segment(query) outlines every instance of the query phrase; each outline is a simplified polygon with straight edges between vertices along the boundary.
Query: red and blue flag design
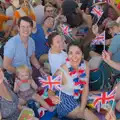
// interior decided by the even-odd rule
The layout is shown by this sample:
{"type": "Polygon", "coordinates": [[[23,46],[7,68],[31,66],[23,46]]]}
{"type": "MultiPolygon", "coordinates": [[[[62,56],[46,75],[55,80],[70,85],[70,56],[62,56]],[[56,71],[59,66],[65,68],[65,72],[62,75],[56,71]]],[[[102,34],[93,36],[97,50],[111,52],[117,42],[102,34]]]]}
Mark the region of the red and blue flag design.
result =
{"type": "Polygon", "coordinates": [[[94,45],[105,45],[105,31],[99,35],[98,34],[94,40],[93,40],[91,44],[94,45]]]}
{"type": "Polygon", "coordinates": [[[47,79],[44,79],[40,77],[38,78],[40,83],[42,84],[42,87],[53,90],[60,90],[61,88],[61,81],[62,77],[60,76],[49,76],[47,77],[45,78],[47,79]]]}
{"type": "Polygon", "coordinates": [[[93,7],[93,8],[91,12],[92,14],[97,16],[98,19],[100,19],[103,14],[103,12],[102,8],[101,8],[97,6],[93,7]]]}
{"type": "Polygon", "coordinates": [[[96,108],[97,104],[98,104],[102,103],[100,104],[106,104],[111,101],[114,101],[115,99],[115,97],[116,91],[114,90],[110,92],[103,92],[100,94],[96,96],[95,97],[93,103],[93,104],[96,108]]]}
{"type": "Polygon", "coordinates": [[[70,27],[64,24],[61,26],[63,34],[67,36],[69,36],[71,34],[72,30],[70,27]]]}

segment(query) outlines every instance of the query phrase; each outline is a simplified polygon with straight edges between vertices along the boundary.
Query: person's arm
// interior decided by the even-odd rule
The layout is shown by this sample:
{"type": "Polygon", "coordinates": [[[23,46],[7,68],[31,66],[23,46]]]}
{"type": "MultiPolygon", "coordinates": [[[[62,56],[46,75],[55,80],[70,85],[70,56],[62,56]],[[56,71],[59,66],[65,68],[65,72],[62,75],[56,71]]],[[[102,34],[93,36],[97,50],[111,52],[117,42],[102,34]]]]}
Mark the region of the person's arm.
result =
{"type": "Polygon", "coordinates": [[[18,83],[16,78],[14,85],[14,92],[17,93],[19,92],[19,81],[18,83]]]}
{"type": "Polygon", "coordinates": [[[111,111],[112,107],[105,116],[105,119],[108,120],[116,120],[116,116],[114,111],[112,109],[111,111]]]}
{"type": "Polygon", "coordinates": [[[104,51],[102,54],[102,57],[105,62],[112,67],[117,70],[120,70],[120,63],[115,62],[111,60],[111,56],[108,52],[104,51]]]}
{"type": "Polygon", "coordinates": [[[37,84],[35,83],[33,79],[30,79],[31,85],[31,87],[35,90],[39,89],[38,88],[37,84]]]}
{"type": "Polygon", "coordinates": [[[11,26],[9,26],[7,31],[4,36],[4,38],[8,38],[10,36],[11,32],[16,24],[16,20],[14,16],[13,18],[13,22],[11,26]]]}
{"type": "Polygon", "coordinates": [[[84,87],[81,99],[81,106],[80,107],[81,111],[84,111],[85,107],[86,107],[88,94],[89,90],[89,73],[88,62],[86,65],[86,75],[87,73],[86,79],[87,77],[86,84],[85,83],[84,87]]]}
{"type": "Polygon", "coordinates": [[[35,58],[35,53],[33,53],[31,57],[31,62],[34,67],[39,70],[42,75],[47,75],[44,71],[42,67],[40,65],[36,57],[35,58]]]}
{"type": "Polygon", "coordinates": [[[119,16],[120,16],[120,11],[115,4],[115,0],[110,0],[110,5],[112,6],[119,16]]]}
{"type": "Polygon", "coordinates": [[[36,69],[40,69],[41,66],[40,65],[36,57],[35,58],[35,53],[33,53],[30,59],[32,64],[36,69]]]}
{"type": "Polygon", "coordinates": [[[12,59],[7,57],[8,56],[4,56],[3,63],[3,67],[10,72],[15,73],[16,72],[16,68],[12,66],[12,59]]]}
{"type": "Polygon", "coordinates": [[[0,120],[2,120],[2,116],[0,111],[0,120]]]}

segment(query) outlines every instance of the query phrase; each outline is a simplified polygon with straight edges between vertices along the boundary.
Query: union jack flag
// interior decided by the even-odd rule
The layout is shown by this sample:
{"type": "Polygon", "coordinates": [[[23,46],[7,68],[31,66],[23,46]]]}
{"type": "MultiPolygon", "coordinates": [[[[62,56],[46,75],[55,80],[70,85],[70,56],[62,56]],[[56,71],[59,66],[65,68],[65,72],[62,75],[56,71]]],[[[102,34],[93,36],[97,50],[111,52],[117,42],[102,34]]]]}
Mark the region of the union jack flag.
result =
{"type": "Polygon", "coordinates": [[[96,37],[92,42],[91,44],[94,45],[101,45],[99,44],[105,45],[105,30],[104,32],[97,36],[96,37]]]}
{"type": "Polygon", "coordinates": [[[102,0],[93,0],[93,3],[102,2],[104,1],[102,0]]]}
{"type": "Polygon", "coordinates": [[[72,30],[70,27],[64,24],[61,26],[63,34],[69,36],[71,34],[72,30]]]}
{"type": "Polygon", "coordinates": [[[94,102],[93,100],[93,104],[96,108],[97,105],[101,103],[102,104],[107,104],[108,102],[113,101],[115,100],[115,96],[116,92],[114,88],[114,90],[110,92],[103,92],[100,94],[96,96],[95,97],[94,102]]]}
{"type": "Polygon", "coordinates": [[[91,13],[97,16],[98,19],[100,19],[103,14],[103,11],[101,7],[97,6],[96,6],[92,9],[91,13]]]}
{"type": "Polygon", "coordinates": [[[38,78],[40,83],[42,84],[42,87],[53,90],[60,90],[61,88],[61,78],[62,80],[61,76],[49,76],[47,77],[45,78],[47,79],[44,79],[40,77],[38,78]]]}
{"type": "Polygon", "coordinates": [[[93,0],[93,3],[104,2],[110,3],[110,0],[93,0]]]}

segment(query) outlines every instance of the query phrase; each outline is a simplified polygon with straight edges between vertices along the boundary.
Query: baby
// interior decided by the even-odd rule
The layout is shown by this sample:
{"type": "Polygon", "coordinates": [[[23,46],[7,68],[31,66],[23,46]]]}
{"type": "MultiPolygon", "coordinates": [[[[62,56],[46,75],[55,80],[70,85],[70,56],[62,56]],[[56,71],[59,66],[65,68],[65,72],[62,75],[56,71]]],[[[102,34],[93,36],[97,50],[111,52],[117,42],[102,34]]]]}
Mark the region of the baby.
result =
{"type": "Polygon", "coordinates": [[[36,102],[40,103],[41,107],[42,106],[51,112],[54,111],[54,108],[49,106],[39,94],[37,94],[37,90],[38,88],[36,84],[32,78],[30,72],[30,71],[27,66],[23,65],[21,66],[16,68],[16,77],[14,87],[14,93],[15,91],[18,95],[20,100],[20,104],[22,105],[26,104],[27,101],[31,99],[35,100],[36,102]]]}

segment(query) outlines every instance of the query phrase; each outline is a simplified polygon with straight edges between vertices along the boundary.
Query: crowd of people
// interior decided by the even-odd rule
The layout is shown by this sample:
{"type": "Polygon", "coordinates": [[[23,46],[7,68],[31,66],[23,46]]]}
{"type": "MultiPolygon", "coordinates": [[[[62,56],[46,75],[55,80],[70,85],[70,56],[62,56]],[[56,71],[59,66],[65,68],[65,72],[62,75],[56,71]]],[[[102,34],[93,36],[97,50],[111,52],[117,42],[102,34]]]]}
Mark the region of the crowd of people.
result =
{"type": "Polygon", "coordinates": [[[26,108],[33,109],[35,114],[32,120],[73,120],[79,119],[92,120],[117,120],[120,116],[120,95],[119,91],[120,87],[120,46],[119,42],[120,32],[120,0],[101,0],[103,1],[95,0],[0,0],[0,119],[11,120],[18,120],[22,110],[26,108]],[[88,105],[89,97],[96,95],[99,93],[115,90],[114,101],[114,109],[112,104],[110,108],[104,107],[98,111],[96,107],[91,107],[88,105]],[[39,77],[45,78],[49,76],[61,76],[61,86],[60,90],[52,90],[43,88],[39,80],[39,77]],[[35,104],[34,107],[28,107],[32,99],[35,104]],[[41,116],[40,108],[44,108],[45,113],[41,116]],[[100,70],[102,63],[109,68],[104,67],[104,69],[100,70]],[[108,74],[110,73],[108,80],[105,78],[108,74]],[[105,71],[106,75],[103,75],[103,71],[105,71]],[[98,75],[102,73],[102,78],[98,75]],[[103,87],[99,87],[101,83],[103,87]],[[103,108],[105,112],[101,112],[103,108]],[[97,73],[97,79],[95,78],[97,73]]]}

